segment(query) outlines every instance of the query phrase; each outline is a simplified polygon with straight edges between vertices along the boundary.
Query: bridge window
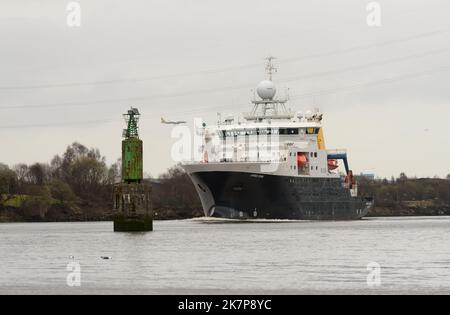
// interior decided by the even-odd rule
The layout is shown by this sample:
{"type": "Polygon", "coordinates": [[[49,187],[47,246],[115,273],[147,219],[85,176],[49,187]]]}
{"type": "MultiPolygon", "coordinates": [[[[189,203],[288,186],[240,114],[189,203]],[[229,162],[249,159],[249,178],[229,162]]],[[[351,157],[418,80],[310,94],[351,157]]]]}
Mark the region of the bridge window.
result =
{"type": "MultiPolygon", "coordinates": [[[[272,135],[270,134],[279,135],[296,135],[300,133],[300,128],[263,128],[259,129],[258,127],[254,129],[242,129],[226,130],[222,130],[218,132],[219,137],[222,138],[242,136],[261,135],[272,135]]],[[[304,129],[303,132],[304,134],[304,129]]]]}
{"type": "Polygon", "coordinates": [[[294,135],[299,134],[299,129],[297,128],[280,128],[279,130],[279,134],[282,135],[294,135]]]}

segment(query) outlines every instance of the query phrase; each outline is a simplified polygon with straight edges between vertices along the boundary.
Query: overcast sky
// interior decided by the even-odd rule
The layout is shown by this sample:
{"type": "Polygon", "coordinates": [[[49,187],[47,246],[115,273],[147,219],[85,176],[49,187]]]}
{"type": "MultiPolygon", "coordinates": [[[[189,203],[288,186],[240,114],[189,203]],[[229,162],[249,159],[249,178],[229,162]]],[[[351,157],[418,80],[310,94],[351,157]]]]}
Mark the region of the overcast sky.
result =
{"type": "Polygon", "coordinates": [[[62,154],[68,144],[77,141],[91,147],[98,147],[111,164],[120,156],[121,133],[124,126],[121,115],[132,105],[142,112],[141,137],[144,141],[145,170],[155,177],[175,163],[170,159],[170,147],[177,140],[170,138],[171,127],[159,124],[160,118],[192,120],[198,116],[214,124],[217,111],[227,114],[249,111],[251,90],[264,76],[264,57],[275,55],[278,72],[274,78],[280,90],[288,87],[292,96],[289,107],[298,111],[318,107],[325,113],[324,126],[327,148],[347,148],[351,165],[355,172],[373,172],[378,176],[398,175],[402,170],[411,176],[445,176],[450,173],[450,28],[448,0],[380,0],[382,27],[369,27],[366,22],[368,0],[271,0],[81,0],[81,27],[69,27],[66,22],[68,0],[2,0],[0,4],[0,162],[12,165],[19,163],[49,162],[54,154],[62,154]]]}

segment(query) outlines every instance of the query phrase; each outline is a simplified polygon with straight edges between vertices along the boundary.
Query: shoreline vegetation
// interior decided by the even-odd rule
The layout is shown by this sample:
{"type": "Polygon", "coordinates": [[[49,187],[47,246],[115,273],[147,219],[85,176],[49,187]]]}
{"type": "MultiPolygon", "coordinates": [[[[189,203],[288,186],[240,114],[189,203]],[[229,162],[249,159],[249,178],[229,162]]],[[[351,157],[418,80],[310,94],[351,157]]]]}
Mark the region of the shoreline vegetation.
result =
{"type": "MultiPolygon", "coordinates": [[[[49,163],[19,164],[10,167],[0,163],[0,222],[54,222],[77,221],[112,221],[112,187],[120,178],[120,160],[109,166],[98,149],[88,148],[76,142],[69,146],[61,156],[57,155],[49,163]]],[[[360,195],[374,197],[376,203],[368,216],[429,216],[450,215],[450,174],[445,179],[435,178],[409,178],[402,172],[398,178],[384,179],[357,178],[360,195]]],[[[169,169],[156,179],[149,180],[152,186],[152,204],[155,220],[187,219],[204,216],[200,201],[191,180],[178,165],[169,169]]]]}

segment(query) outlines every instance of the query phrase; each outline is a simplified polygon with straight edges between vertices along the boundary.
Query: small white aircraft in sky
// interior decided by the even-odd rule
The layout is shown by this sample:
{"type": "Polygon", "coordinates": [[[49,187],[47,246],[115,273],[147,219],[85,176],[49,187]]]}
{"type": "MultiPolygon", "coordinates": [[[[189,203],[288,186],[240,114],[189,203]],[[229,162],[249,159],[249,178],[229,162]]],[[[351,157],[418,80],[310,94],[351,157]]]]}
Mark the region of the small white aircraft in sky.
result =
{"type": "Polygon", "coordinates": [[[164,124],[170,124],[175,125],[188,123],[185,121],[169,121],[165,120],[162,116],[161,119],[161,123],[164,124]]]}

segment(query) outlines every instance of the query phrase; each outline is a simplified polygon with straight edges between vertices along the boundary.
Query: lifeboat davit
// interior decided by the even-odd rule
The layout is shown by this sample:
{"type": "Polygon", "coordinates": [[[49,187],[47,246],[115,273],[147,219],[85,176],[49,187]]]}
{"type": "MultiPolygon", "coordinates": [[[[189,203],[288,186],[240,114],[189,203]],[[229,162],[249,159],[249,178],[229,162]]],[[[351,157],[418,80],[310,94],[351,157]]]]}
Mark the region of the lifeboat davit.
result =
{"type": "Polygon", "coordinates": [[[339,167],[338,162],[336,159],[328,159],[328,169],[330,170],[334,170],[338,168],[339,167]]]}
{"type": "Polygon", "coordinates": [[[305,153],[298,153],[297,156],[297,164],[298,168],[304,168],[302,167],[306,166],[307,162],[308,162],[305,153]]]}

